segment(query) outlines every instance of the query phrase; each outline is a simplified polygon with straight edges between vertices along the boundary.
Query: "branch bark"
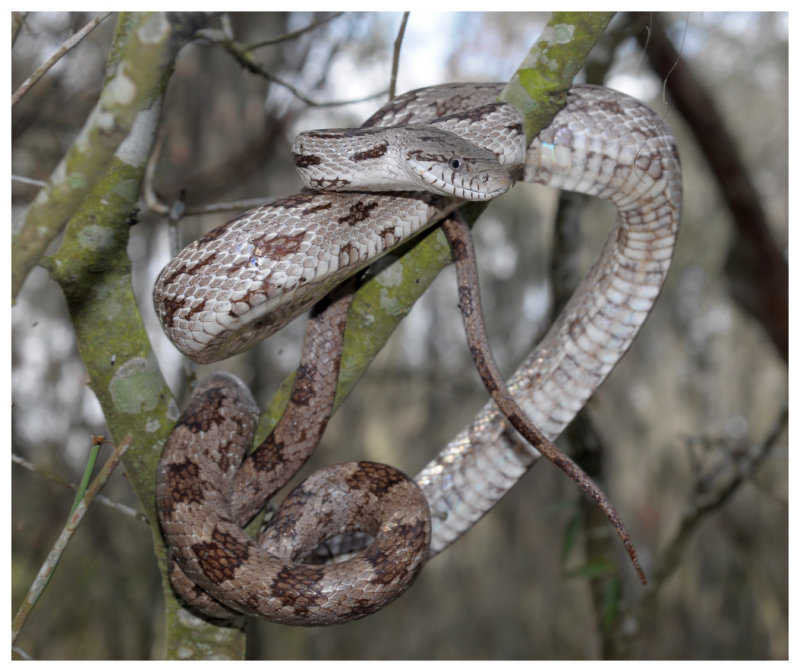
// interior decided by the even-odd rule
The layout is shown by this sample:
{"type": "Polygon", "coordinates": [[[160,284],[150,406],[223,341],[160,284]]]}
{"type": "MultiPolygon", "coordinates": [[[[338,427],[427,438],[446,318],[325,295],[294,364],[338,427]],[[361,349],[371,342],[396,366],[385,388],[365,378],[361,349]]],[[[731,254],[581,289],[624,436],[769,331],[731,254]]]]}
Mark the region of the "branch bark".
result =
{"type": "MultiPolygon", "coordinates": [[[[154,505],[155,472],[162,448],[177,416],[177,406],[161,374],[142,322],[131,286],[131,265],[126,251],[130,226],[135,223],[140,190],[167,86],[177,53],[191,38],[203,18],[199,15],[121,14],[112,49],[107,82],[100,101],[107,100],[124,82],[134,82],[136,104],[132,98],[125,117],[128,130],[101,169],[98,161],[91,161],[91,168],[100,172],[82,174],[81,196],[69,193],[56,213],[47,211],[47,234],[54,233],[67,205],[76,207],[65,228],[63,241],[56,254],[42,261],[65,294],[80,353],[88,372],[91,386],[100,403],[112,436],[130,435],[135,438],[123,461],[127,475],[152,525],[155,553],[163,578],[167,624],[167,655],[180,658],[185,651],[196,657],[243,657],[245,637],[236,628],[219,629],[200,619],[187,616],[175,598],[167,577],[167,562],[154,505]]],[[[95,121],[104,115],[101,104],[89,118],[84,133],[67,155],[101,157],[109,150],[95,121]]],[[[112,128],[115,135],[123,133],[116,121],[112,128]]]]}
{"type": "Polygon", "coordinates": [[[121,50],[112,52],[107,70],[108,74],[100,99],[67,153],[27,210],[22,228],[12,241],[12,299],[16,297],[30,271],[39,261],[46,248],[56,237],[107,168],[119,145],[128,135],[140,112],[150,107],[153,82],[159,81],[167,63],[167,54],[160,47],[167,46],[164,41],[170,34],[169,23],[163,14],[122,14],[118,22],[115,43],[121,50]]]}

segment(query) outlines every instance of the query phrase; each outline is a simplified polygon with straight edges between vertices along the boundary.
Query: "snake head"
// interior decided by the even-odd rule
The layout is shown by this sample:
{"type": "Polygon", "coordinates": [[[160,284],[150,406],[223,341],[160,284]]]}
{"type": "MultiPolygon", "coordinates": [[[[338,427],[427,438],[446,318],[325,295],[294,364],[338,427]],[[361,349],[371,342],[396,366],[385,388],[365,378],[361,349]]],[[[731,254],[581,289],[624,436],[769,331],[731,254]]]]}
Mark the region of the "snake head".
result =
{"type": "Polygon", "coordinates": [[[513,184],[509,174],[492,152],[462,138],[454,132],[426,125],[379,128],[345,129],[328,129],[304,132],[298,135],[292,147],[295,165],[306,186],[314,190],[331,191],[366,191],[370,192],[423,191],[470,200],[488,200],[504,193],[513,184]]]}
{"type": "Polygon", "coordinates": [[[437,128],[423,127],[409,127],[405,130],[414,140],[406,145],[405,159],[412,174],[421,182],[419,188],[439,194],[477,201],[489,200],[505,193],[512,184],[509,174],[492,152],[465,140],[454,133],[437,128]]]}

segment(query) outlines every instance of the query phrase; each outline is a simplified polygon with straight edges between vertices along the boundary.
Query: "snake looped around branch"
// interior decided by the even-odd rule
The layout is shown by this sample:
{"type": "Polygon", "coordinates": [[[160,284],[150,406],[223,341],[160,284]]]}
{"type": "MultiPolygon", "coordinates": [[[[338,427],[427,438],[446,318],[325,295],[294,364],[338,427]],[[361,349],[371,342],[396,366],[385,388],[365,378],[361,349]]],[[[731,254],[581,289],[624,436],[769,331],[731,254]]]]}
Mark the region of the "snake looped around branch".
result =
{"type": "Polygon", "coordinates": [[[392,468],[367,462],[341,464],[314,474],[293,491],[255,541],[241,529],[306,460],[324,428],[332,401],[349,294],[338,285],[431,224],[449,217],[466,199],[493,198],[518,179],[605,198],[618,208],[617,220],[592,268],[545,337],[507,383],[523,414],[551,440],[558,436],[622,357],[651,309],[666,276],[673,253],[681,211],[681,173],[674,138],[657,114],[631,97],[601,87],[577,86],[569,91],[567,105],[525,150],[521,118],[512,107],[496,102],[501,84],[453,84],[412,91],[385,105],[358,130],[311,131],[298,137],[292,149],[311,191],[269,203],[241,215],[190,244],[163,269],[154,289],[155,308],[171,341],[196,362],[212,362],[248,348],[317,303],[305,335],[304,350],[287,413],[264,444],[248,455],[259,410],[245,386],[228,374],[215,374],[199,384],[166,446],[157,477],[157,507],[170,554],[172,585],[189,604],[215,618],[248,613],[291,625],[326,625],[360,618],[387,604],[406,589],[426,560],[446,548],[484,515],[539,457],[492,402],[412,480],[392,468]],[[325,156],[317,142],[337,144],[336,155],[325,156]],[[343,559],[332,564],[320,564],[320,551],[343,559]]]}

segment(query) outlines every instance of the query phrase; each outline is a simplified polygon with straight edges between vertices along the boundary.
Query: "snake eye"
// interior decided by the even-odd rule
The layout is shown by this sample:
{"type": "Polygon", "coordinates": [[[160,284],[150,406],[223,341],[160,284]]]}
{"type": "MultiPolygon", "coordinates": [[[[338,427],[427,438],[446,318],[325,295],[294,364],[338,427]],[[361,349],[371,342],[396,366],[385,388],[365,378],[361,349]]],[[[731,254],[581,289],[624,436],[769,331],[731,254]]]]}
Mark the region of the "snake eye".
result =
{"type": "Polygon", "coordinates": [[[459,157],[454,157],[449,160],[448,164],[452,170],[458,170],[463,166],[463,162],[459,157]]]}

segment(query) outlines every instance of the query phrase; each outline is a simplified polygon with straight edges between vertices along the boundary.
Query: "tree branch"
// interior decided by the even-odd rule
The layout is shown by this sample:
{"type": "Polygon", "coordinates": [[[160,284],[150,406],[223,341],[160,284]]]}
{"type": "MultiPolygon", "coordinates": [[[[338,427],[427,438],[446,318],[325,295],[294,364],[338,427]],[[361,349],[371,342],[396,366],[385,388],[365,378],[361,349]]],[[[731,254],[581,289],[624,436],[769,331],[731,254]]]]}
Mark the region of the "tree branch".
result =
{"type": "Polygon", "coordinates": [[[555,114],[566,104],[566,93],[589,53],[613,17],[613,13],[589,12],[553,12],[542,34],[527,55],[499,98],[516,107],[524,116],[526,138],[529,143],[543,128],[547,127],[555,114]]]}
{"type": "Polygon", "coordinates": [[[105,12],[97,16],[79,31],[73,35],[61,45],[61,47],[26,79],[13,94],[11,102],[13,107],[27,92],[34,85],[64,56],[72,49],[78,45],[88,34],[111,14],[111,12],[105,12]]]}
{"type": "MultiPolygon", "coordinates": [[[[156,516],[154,498],[155,474],[161,451],[177,416],[177,407],[163,379],[142,322],[131,284],[131,267],[127,252],[129,229],[135,221],[139,195],[166,88],[178,50],[191,38],[201,17],[193,15],[122,16],[111,54],[122,54],[117,72],[144,68],[151,78],[137,77],[137,98],[146,102],[130,122],[130,131],[101,173],[87,187],[85,196],[65,228],[63,241],[57,253],[45,262],[64,292],[81,356],[112,435],[135,437],[124,459],[127,476],[152,524],[155,553],[164,582],[167,622],[167,653],[177,658],[180,650],[190,650],[203,658],[212,655],[235,658],[243,656],[244,638],[240,630],[221,630],[182,611],[168,583],[166,554],[156,516]],[[126,61],[131,53],[139,54],[140,62],[126,61]],[[139,45],[131,51],[129,40],[139,45]]],[[[105,86],[120,86],[113,74],[105,86]]]]}
{"type": "Polygon", "coordinates": [[[255,45],[249,45],[238,42],[221,30],[203,30],[201,36],[211,43],[220,45],[246,70],[286,89],[300,101],[311,107],[331,107],[347,105],[372,100],[384,95],[386,91],[382,91],[355,99],[336,101],[315,101],[288,82],[266,70],[256,59],[252,53],[255,45]]]}
{"type": "Polygon", "coordinates": [[[159,47],[170,34],[169,25],[165,17],[159,14],[122,14],[118,23],[115,42],[122,50],[112,54],[108,77],[99,100],[80,133],[49,179],[47,186],[40,190],[26,212],[23,226],[12,242],[12,298],[16,297],[29,272],[39,261],[46,248],[55,238],[106,169],[117,148],[130,131],[140,112],[151,105],[150,96],[155,82],[160,81],[165,66],[164,53],[159,47]]]}
{"type": "Polygon", "coordinates": [[[70,514],[68,520],[38,573],[12,622],[12,645],[32,610],[46,587],[68,544],[81,522],[88,509],[130,445],[131,438],[129,434],[115,449],[73,510],[70,514]]]}

